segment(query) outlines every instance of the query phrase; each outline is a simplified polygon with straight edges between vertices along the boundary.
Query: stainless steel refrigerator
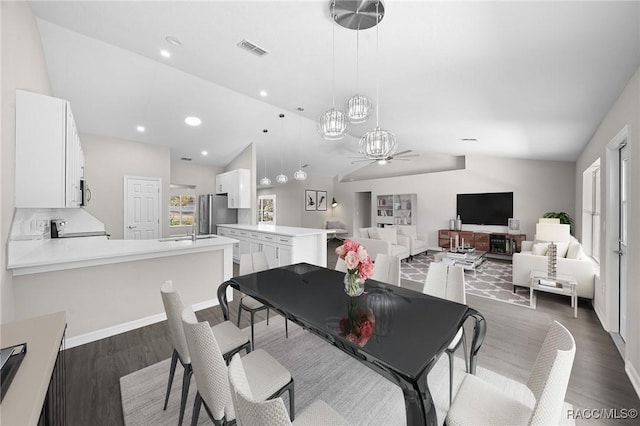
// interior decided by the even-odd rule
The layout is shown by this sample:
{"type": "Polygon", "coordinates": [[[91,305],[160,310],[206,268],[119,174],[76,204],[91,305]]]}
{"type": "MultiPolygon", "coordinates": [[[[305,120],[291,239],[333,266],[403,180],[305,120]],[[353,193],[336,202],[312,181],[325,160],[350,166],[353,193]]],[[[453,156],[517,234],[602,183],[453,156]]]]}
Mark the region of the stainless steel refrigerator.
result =
{"type": "Polygon", "coordinates": [[[216,226],[219,224],[233,224],[237,223],[237,209],[232,209],[228,208],[227,195],[204,194],[199,196],[198,211],[198,226],[199,234],[217,234],[216,226]]]}

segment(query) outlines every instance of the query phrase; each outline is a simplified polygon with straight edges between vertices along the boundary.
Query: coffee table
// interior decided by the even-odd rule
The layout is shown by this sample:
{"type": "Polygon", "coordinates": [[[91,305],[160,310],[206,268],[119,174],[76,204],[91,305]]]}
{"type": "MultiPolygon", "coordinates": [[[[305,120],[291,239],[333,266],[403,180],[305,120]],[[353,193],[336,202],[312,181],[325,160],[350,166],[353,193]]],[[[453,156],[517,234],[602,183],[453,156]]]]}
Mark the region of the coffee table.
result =
{"type": "Polygon", "coordinates": [[[536,305],[535,290],[539,291],[570,296],[571,300],[571,306],[574,310],[574,318],[577,318],[578,299],[577,296],[577,282],[575,277],[568,275],[558,274],[554,277],[549,277],[546,271],[531,271],[530,298],[530,306],[535,309],[536,305]]]}
{"type": "Polygon", "coordinates": [[[446,258],[448,263],[456,265],[461,267],[465,270],[473,270],[475,278],[477,271],[486,260],[486,251],[479,251],[477,250],[472,253],[465,253],[462,257],[460,253],[446,252],[445,258],[446,258]]]}

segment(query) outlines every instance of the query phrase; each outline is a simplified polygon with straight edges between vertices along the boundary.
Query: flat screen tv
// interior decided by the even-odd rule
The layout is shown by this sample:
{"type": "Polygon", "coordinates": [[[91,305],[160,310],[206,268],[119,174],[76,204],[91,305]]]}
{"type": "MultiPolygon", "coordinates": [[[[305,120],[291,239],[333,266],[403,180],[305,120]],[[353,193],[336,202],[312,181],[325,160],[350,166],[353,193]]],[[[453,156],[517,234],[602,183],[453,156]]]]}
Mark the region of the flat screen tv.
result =
{"type": "Polygon", "coordinates": [[[457,213],[464,224],[489,225],[508,225],[508,219],[513,217],[513,192],[502,192],[498,193],[487,193],[457,194],[457,213]]]}

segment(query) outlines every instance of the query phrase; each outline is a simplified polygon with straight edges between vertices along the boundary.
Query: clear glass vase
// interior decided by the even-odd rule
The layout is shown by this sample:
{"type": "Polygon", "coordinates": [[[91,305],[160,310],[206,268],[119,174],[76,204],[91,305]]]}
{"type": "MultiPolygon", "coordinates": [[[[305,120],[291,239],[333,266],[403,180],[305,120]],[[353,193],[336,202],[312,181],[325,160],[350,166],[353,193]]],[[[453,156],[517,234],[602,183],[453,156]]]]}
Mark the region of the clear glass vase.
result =
{"type": "Polygon", "coordinates": [[[349,296],[354,297],[361,295],[364,291],[364,287],[365,279],[359,277],[358,271],[357,270],[353,272],[346,272],[344,280],[344,287],[345,291],[349,296]]]}

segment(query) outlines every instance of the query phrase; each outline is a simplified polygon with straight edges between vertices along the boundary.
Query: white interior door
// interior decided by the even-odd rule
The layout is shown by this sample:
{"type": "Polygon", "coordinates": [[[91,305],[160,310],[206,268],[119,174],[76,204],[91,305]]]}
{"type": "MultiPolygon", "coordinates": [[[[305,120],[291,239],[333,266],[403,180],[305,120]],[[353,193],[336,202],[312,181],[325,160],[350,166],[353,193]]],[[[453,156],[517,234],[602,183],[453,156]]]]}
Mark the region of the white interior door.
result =
{"type": "Polygon", "coordinates": [[[619,258],[619,304],[620,313],[619,320],[619,327],[620,335],[626,342],[627,326],[627,299],[628,277],[628,258],[627,254],[628,238],[628,187],[629,165],[629,150],[626,144],[619,151],[620,156],[619,171],[620,175],[619,186],[620,201],[619,209],[620,213],[619,230],[619,246],[618,250],[619,258]]]}
{"type": "Polygon", "coordinates": [[[124,200],[124,239],[133,239],[138,240],[159,238],[160,232],[160,202],[161,198],[160,189],[160,184],[161,180],[158,178],[151,178],[131,177],[125,176],[124,189],[125,189],[124,200]]]}

